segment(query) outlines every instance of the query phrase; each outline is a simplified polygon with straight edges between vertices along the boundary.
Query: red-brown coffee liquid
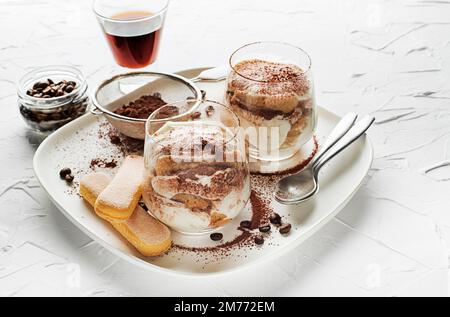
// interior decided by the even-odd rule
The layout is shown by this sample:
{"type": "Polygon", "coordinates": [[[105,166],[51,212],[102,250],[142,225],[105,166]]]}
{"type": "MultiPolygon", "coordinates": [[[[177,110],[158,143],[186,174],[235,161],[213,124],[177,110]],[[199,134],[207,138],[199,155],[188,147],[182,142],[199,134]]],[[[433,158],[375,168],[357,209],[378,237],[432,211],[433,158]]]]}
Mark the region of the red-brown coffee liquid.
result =
{"type": "MultiPolygon", "coordinates": [[[[124,33],[124,30],[121,30],[120,35],[109,33],[108,30],[105,30],[106,37],[117,63],[121,66],[129,68],[142,68],[154,63],[157,57],[162,28],[153,31],[149,33],[134,35],[133,34],[136,30],[136,23],[138,28],[140,23],[144,28],[146,21],[140,21],[138,22],[132,22],[134,30],[131,30],[129,35],[124,33]]],[[[145,11],[129,11],[111,17],[116,20],[136,20],[152,16],[152,13],[145,11]]]]}

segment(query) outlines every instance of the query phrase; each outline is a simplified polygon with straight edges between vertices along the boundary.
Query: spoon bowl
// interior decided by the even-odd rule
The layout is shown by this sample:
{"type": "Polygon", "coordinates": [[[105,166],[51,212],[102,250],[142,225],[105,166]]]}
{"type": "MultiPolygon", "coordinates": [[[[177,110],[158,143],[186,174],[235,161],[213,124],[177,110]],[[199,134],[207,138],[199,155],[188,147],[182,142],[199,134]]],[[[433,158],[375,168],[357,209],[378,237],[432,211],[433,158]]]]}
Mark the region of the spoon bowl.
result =
{"type": "Polygon", "coordinates": [[[312,166],[310,166],[299,173],[290,178],[288,177],[283,179],[278,183],[277,190],[275,197],[278,202],[285,204],[296,204],[306,200],[316,194],[319,188],[317,178],[314,174],[312,166]],[[301,197],[301,200],[298,198],[301,197]]]}
{"type": "Polygon", "coordinates": [[[320,169],[332,159],[357,140],[368,130],[375,120],[372,116],[367,116],[354,125],[357,118],[356,114],[351,113],[343,118],[330,135],[324,147],[313,162],[307,168],[296,174],[284,178],[279,181],[275,195],[276,200],[282,204],[291,205],[303,202],[314,196],[319,191],[319,184],[318,180],[320,169]]]}

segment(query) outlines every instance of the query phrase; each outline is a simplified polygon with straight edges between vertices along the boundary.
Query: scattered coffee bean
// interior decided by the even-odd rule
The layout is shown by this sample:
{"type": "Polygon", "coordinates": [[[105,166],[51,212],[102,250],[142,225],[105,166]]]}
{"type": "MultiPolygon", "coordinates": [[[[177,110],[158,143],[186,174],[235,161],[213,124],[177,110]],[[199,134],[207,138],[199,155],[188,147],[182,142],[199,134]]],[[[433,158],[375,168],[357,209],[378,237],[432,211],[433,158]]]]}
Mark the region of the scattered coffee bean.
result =
{"type": "Polygon", "coordinates": [[[65,180],[69,183],[72,183],[74,180],[74,176],[71,174],[65,176],[65,180]]]}
{"type": "Polygon", "coordinates": [[[201,113],[199,112],[194,112],[193,114],[192,112],[191,118],[195,120],[196,119],[202,118],[201,117],[201,113]]]}
{"type": "Polygon", "coordinates": [[[72,173],[71,169],[69,168],[63,168],[60,172],[59,174],[61,178],[62,179],[66,179],[64,178],[68,175],[71,175],[72,173]]]}
{"type": "Polygon", "coordinates": [[[279,228],[279,232],[284,235],[289,234],[291,230],[292,227],[291,224],[284,224],[279,228]]]}
{"type": "Polygon", "coordinates": [[[251,229],[252,225],[251,221],[242,221],[240,224],[240,228],[245,229],[251,229]]]}
{"type": "Polygon", "coordinates": [[[257,245],[263,245],[265,241],[263,237],[258,235],[259,236],[256,236],[254,240],[257,245]]]}
{"type": "Polygon", "coordinates": [[[282,220],[280,215],[276,213],[271,213],[270,218],[269,217],[270,223],[271,223],[275,225],[281,225],[282,220]]]}
{"type": "Polygon", "coordinates": [[[211,240],[214,241],[221,241],[223,238],[223,234],[221,233],[214,233],[210,235],[211,240]]]}
{"type": "Polygon", "coordinates": [[[260,227],[259,226],[259,231],[263,233],[267,233],[271,231],[271,229],[270,225],[264,225],[260,227]]]}
{"type": "Polygon", "coordinates": [[[209,144],[208,140],[204,139],[202,139],[202,149],[205,149],[208,145],[209,144]]]}
{"type": "Polygon", "coordinates": [[[211,117],[214,113],[215,110],[213,106],[208,106],[206,109],[206,113],[208,117],[211,117]]]}

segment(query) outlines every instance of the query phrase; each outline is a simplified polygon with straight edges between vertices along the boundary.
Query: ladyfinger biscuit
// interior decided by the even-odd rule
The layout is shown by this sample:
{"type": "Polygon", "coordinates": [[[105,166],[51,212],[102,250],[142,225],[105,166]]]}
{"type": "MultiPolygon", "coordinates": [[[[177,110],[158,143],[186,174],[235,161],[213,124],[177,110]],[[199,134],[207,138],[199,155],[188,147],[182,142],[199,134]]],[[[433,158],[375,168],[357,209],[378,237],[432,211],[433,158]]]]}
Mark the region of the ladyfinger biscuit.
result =
{"type": "Polygon", "coordinates": [[[96,201],[98,197],[105,188],[111,183],[112,179],[110,176],[103,173],[95,173],[84,176],[80,183],[80,188],[79,190],[81,195],[91,206],[95,206],[96,201]]]}
{"type": "MultiPolygon", "coordinates": [[[[151,216],[141,207],[137,206],[132,215],[128,220],[121,222],[110,222],[113,227],[131,244],[144,256],[159,256],[168,250],[172,246],[171,234],[170,230],[164,225],[151,216]]],[[[103,190],[107,188],[112,179],[107,175],[100,173],[94,173],[84,177],[81,181],[80,186],[80,193],[85,200],[94,207],[97,198],[103,190]]]]}
{"type": "Polygon", "coordinates": [[[142,207],[138,206],[131,217],[127,220],[123,222],[112,222],[113,227],[120,233],[143,255],[148,257],[152,257],[161,255],[170,249],[172,245],[171,232],[167,227],[147,213],[142,207]]]}
{"type": "Polygon", "coordinates": [[[128,156],[112,181],[99,196],[95,204],[95,210],[97,214],[105,220],[114,221],[120,221],[127,220],[131,216],[137,205],[142,195],[142,183],[144,171],[144,161],[142,157],[138,156],[128,156]]]}

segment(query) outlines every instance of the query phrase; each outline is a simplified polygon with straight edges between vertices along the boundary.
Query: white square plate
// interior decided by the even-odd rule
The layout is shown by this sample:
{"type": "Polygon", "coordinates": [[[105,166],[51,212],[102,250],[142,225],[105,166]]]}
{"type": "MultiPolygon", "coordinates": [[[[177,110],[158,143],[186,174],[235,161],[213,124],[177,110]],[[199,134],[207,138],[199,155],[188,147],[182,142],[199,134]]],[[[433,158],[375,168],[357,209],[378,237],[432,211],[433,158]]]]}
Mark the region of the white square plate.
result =
{"type": "MultiPolygon", "coordinates": [[[[51,199],[67,218],[87,235],[118,256],[141,267],[156,271],[178,274],[204,276],[233,271],[248,265],[260,263],[278,256],[298,246],[335,216],[350,200],[361,185],[371,166],[373,158],[373,150],[368,137],[363,137],[326,166],[320,177],[320,191],[314,200],[295,206],[283,206],[273,201],[272,208],[284,217],[285,221],[291,223],[293,227],[291,234],[285,237],[274,231],[265,245],[261,247],[250,247],[234,249],[219,256],[211,253],[199,253],[175,250],[164,256],[156,258],[145,258],[140,255],[107,223],[97,218],[90,208],[76,193],[76,188],[72,188],[59,178],[59,170],[64,167],[73,168],[77,181],[83,174],[88,173],[91,160],[98,157],[115,158],[119,162],[124,156],[99,137],[98,130],[107,123],[104,119],[88,114],[60,129],[45,140],[36,152],[34,159],[34,167],[37,177],[51,199]]],[[[319,123],[316,134],[319,141],[323,141],[339,120],[338,116],[322,108],[318,108],[319,123]]],[[[174,234],[174,243],[192,246],[214,246],[208,236],[196,237],[174,234]]],[[[222,101],[224,93],[224,83],[207,83],[198,85],[207,92],[208,99],[222,101]]],[[[252,216],[249,208],[223,230],[225,239],[232,240],[237,233],[236,229],[240,221],[247,220],[252,216]]],[[[193,69],[179,73],[188,78],[195,77],[202,69],[193,69]]],[[[104,172],[114,173],[110,169],[104,172]]]]}

